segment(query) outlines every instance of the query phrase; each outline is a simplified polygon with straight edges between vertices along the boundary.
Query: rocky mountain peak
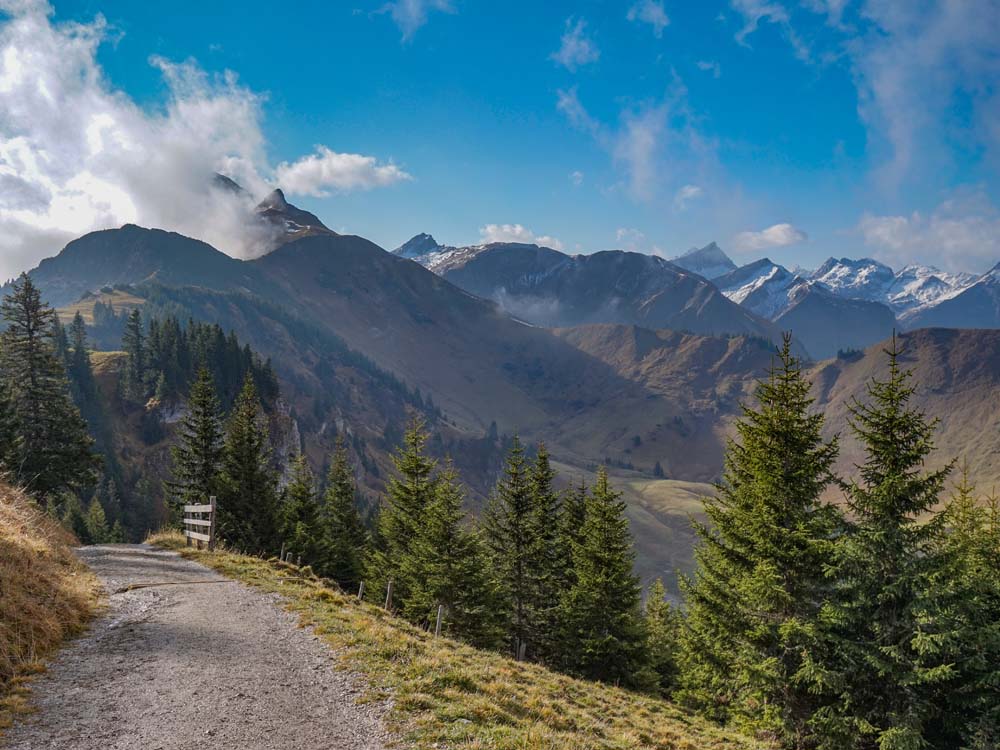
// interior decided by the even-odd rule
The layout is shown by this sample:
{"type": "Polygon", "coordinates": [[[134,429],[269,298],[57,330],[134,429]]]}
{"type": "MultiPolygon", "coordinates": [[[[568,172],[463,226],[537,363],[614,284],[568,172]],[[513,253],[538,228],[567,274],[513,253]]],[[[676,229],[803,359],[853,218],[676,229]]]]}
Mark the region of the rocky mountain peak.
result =
{"type": "Polygon", "coordinates": [[[394,250],[393,253],[399,256],[412,259],[439,250],[442,246],[437,243],[433,236],[427,233],[419,233],[394,250]]]}

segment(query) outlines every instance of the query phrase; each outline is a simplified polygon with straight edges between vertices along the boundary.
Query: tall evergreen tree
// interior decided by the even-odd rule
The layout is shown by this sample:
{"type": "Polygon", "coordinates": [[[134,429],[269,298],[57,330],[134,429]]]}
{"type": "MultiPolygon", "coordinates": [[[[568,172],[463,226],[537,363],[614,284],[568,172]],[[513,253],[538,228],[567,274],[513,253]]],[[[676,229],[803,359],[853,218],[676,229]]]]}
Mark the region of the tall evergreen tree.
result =
{"type": "Polygon", "coordinates": [[[664,694],[669,694],[675,686],[678,675],[678,655],[680,631],[682,624],[680,613],[666,600],[666,593],[662,580],[656,579],[649,588],[643,614],[644,623],[647,636],[647,646],[649,661],[649,667],[654,676],[656,689],[664,694]]]}
{"type": "Polygon", "coordinates": [[[582,531],[586,515],[586,502],[588,494],[588,489],[582,477],[580,483],[563,494],[559,526],[559,539],[558,546],[562,559],[562,582],[564,591],[573,585],[576,579],[573,567],[573,550],[582,542],[582,531]]]}
{"type": "Polygon", "coordinates": [[[230,417],[223,452],[218,511],[218,529],[221,537],[229,543],[238,547],[254,550],[274,550],[277,546],[277,476],[271,465],[268,431],[252,376],[248,372],[242,391],[237,399],[230,417]]]}
{"type": "Polygon", "coordinates": [[[823,415],[809,412],[813,402],[799,360],[791,354],[791,339],[787,334],[767,379],[757,384],[757,409],[745,407],[736,427],[738,438],[728,443],[723,480],[715,497],[704,501],[709,524],[696,526],[702,544],[696,550],[697,567],[694,579],[685,583],[687,618],[680,657],[683,668],[680,697],[712,716],[731,720],[749,731],[776,738],[785,746],[806,747],[810,719],[821,704],[801,677],[808,665],[803,656],[816,646],[821,607],[832,587],[825,571],[841,526],[839,512],[820,497],[833,478],[831,472],[837,453],[837,441],[825,442],[821,435],[823,415]]]}
{"type": "Polygon", "coordinates": [[[534,548],[533,508],[530,469],[519,440],[515,435],[503,473],[496,485],[486,510],[483,525],[492,568],[499,594],[499,601],[506,620],[504,624],[509,640],[508,646],[515,657],[537,658],[540,640],[534,626],[536,622],[533,611],[535,587],[532,568],[534,548]]]}
{"type": "Polygon", "coordinates": [[[65,496],[61,517],[62,524],[76,536],[81,545],[92,544],[87,517],[78,495],[70,493],[65,496]]]}
{"type": "Polygon", "coordinates": [[[645,634],[640,611],[640,588],[633,570],[634,553],[623,501],[620,494],[611,489],[605,468],[600,467],[594,487],[587,498],[586,515],[580,542],[573,551],[576,582],[563,598],[563,612],[565,653],[563,657],[571,672],[585,677],[628,686],[640,686],[647,663],[645,634]]]}
{"type": "Polygon", "coordinates": [[[18,474],[20,458],[22,451],[20,432],[10,390],[4,372],[0,368],[0,474],[12,479],[18,474]]]}
{"type": "Polygon", "coordinates": [[[434,486],[434,495],[424,510],[423,520],[411,544],[410,554],[403,560],[404,576],[411,584],[403,609],[403,614],[417,624],[429,628],[435,625],[438,605],[444,605],[444,631],[480,647],[494,647],[500,636],[491,580],[488,574],[483,547],[477,534],[464,528],[463,495],[453,468],[449,466],[438,476],[434,486]]]}
{"type": "Polygon", "coordinates": [[[371,584],[370,594],[377,599],[384,595],[387,581],[393,580],[397,601],[406,601],[411,583],[406,577],[404,562],[411,552],[412,541],[423,522],[425,510],[435,495],[434,460],[425,455],[425,447],[428,436],[422,420],[415,418],[405,432],[403,445],[393,458],[397,476],[389,480],[386,497],[378,517],[376,545],[367,565],[366,578],[371,584]]]}
{"type": "Polygon", "coordinates": [[[537,655],[543,661],[554,664],[559,651],[559,637],[560,599],[564,590],[563,579],[566,551],[561,548],[560,520],[561,508],[560,498],[553,487],[555,472],[551,467],[548,452],[544,444],[540,442],[535,459],[528,471],[528,482],[531,501],[530,513],[527,520],[530,544],[527,563],[527,574],[529,578],[529,618],[537,655]]]}
{"type": "Polygon", "coordinates": [[[278,516],[278,525],[279,537],[286,547],[297,555],[301,555],[307,564],[318,567],[322,560],[322,538],[317,495],[314,476],[304,455],[301,454],[294,459],[292,466],[292,477],[283,494],[283,498],[278,516]]]}
{"type": "Polygon", "coordinates": [[[0,338],[0,362],[9,388],[19,436],[16,480],[38,497],[81,488],[93,481],[99,460],[93,451],[93,441],[87,433],[86,426],[69,394],[69,386],[63,363],[57,355],[54,341],[57,321],[54,311],[42,301],[38,290],[25,273],[14,283],[12,293],[3,299],[1,312],[8,326],[0,338]]]}
{"type": "Polygon", "coordinates": [[[900,349],[894,336],[888,356],[888,377],[884,380],[873,378],[868,387],[868,403],[855,402],[851,409],[851,430],[866,449],[866,458],[860,468],[860,480],[845,485],[853,526],[838,547],[839,591],[828,610],[834,629],[836,663],[818,673],[819,684],[833,689],[837,702],[817,718],[816,725],[827,747],[891,750],[923,747],[936,712],[933,697],[938,683],[951,675],[934,650],[927,650],[926,613],[931,579],[943,561],[935,549],[942,531],[942,517],[933,513],[952,465],[927,473],[922,467],[933,449],[934,422],[908,404],[914,392],[909,373],[899,366],[900,349]]]}
{"type": "Polygon", "coordinates": [[[92,499],[88,507],[85,518],[85,523],[89,544],[103,544],[113,541],[111,537],[111,532],[107,522],[106,514],[96,494],[92,499]]]}
{"type": "Polygon", "coordinates": [[[201,368],[190,390],[187,413],[180,424],[178,432],[178,444],[172,448],[172,477],[167,486],[179,505],[205,503],[210,495],[217,495],[219,491],[223,447],[221,417],[213,381],[207,369],[201,368]]]}
{"type": "Polygon", "coordinates": [[[127,318],[122,340],[122,346],[126,356],[126,363],[123,375],[123,390],[127,398],[141,400],[145,397],[147,389],[146,378],[147,353],[145,337],[139,308],[134,308],[127,318]]]}
{"type": "Polygon", "coordinates": [[[367,535],[355,502],[356,488],[353,471],[350,462],[347,447],[342,437],[338,437],[328,476],[321,517],[323,545],[323,575],[333,579],[345,590],[353,590],[358,586],[363,574],[363,564],[367,541],[367,535]]]}

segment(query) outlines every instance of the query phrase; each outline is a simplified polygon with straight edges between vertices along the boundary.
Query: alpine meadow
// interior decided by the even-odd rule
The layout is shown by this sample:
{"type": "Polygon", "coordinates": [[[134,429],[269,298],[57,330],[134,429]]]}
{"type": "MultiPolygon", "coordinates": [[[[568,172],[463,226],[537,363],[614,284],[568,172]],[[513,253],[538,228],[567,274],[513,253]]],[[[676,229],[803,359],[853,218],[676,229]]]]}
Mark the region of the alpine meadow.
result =
{"type": "Polygon", "coordinates": [[[0,0],[0,749],[390,750],[1000,750],[1000,129],[1000,0],[652,0],[483,3],[470,0],[362,0],[358,3],[139,5],[121,0],[0,0]]]}

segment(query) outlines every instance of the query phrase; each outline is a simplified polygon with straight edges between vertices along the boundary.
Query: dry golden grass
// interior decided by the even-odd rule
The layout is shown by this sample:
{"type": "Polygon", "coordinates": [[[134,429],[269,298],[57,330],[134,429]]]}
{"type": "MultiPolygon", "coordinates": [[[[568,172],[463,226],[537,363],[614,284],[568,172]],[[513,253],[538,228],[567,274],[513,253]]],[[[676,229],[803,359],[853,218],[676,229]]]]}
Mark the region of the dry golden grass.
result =
{"type": "Polygon", "coordinates": [[[730,750],[765,747],[689,715],[668,702],[605,685],[573,679],[533,664],[521,663],[444,638],[437,639],[378,608],[327,587],[306,568],[218,551],[213,553],[189,550],[177,532],[151,536],[149,543],[176,550],[228,576],[269,592],[283,594],[288,609],[299,614],[302,625],[312,625],[339,655],[345,669],[362,673],[369,686],[365,700],[391,698],[390,725],[400,738],[416,747],[509,750],[572,748],[576,750],[668,750],[730,750]]]}
{"type": "Polygon", "coordinates": [[[91,326],[94,322],[93,312],[96,301],[100,301],[106,305],[111,305],[117,314],[124,310],[129,311],[144,304],[146,300],[123,290],[115,290],[110,292],[102,292],[88,296],[73,304],[57,309],[57,313],[62,323],[69,324],[73,319],[76,313],[80,313],[86,323],[91,326]]]}
{"type": "Polygon", "coordinates": [[[30,676],[44,670],[42,660],[65,639],[81,631],[100,605],[100,586],[98,581],[73,554],[71,548],[76,540],[57,523],[45,515],[33,500],[4,484],[0,484],[0,732],[8,725],[14,715],[28,711],[27,686],[30,676]]]}

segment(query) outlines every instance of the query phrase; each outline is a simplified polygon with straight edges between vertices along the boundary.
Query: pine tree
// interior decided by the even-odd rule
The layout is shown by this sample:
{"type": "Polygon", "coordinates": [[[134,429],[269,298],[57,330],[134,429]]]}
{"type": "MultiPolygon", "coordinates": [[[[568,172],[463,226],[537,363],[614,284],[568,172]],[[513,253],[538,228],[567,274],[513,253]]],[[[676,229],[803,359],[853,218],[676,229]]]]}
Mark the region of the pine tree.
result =
{"type": "Polygon", "coordinates": [[[14,283],[12,293],[3,299],[2,314],[8,326],[0,338],[0,359],[9,389],[19,437],[16,481],[39,497],[81,488],[92,482],[99,460],[92,450],[93,443],[78,410],[71,400],[66,372],[55,348],[56,317],[54,311],[41,300],[40,293],[25,273],[14,283]]]}
{"type": "Polygon", "coordinates": [[[1000,500],[994,495],[981,504],[968,478],[968,466],[963,466],[961,477],[943,515],[948,532],[941,538],[937,551],[943,563],[931,574],[929,605],[922,618],[925,624],[934,623],[933,637],[922,640],[924,652],[933,652],[939,662],[954,665],[952,679],[939,681],[935,700],[940,718],[927,732],[931,747],[962,747],[977,750],[1000,747],[1000,575],[1000,500]]]}
{"type": "Polygon", "coordinates": [[[85,518],[85,523],[87,532],[87,536],[90,544],[104,544],[112,541],[110,529],[109,529],[105,512],[96,494],[88,506],[85,518]]]}
{"type": "Polygon", "coordinates": [[[355,503],[356,487],[346,445],[342,438],[338,437],[328,476],[321,518],[323,545],[323,575],[336,581],[344,590],[354,590],[360,582],[363,574],[363,564],[367,535],[355,503]]]}
{"type": "Polygon", "coordinates": [[[146,394],[146,374],[147,354],[141,316],[138,308],[131,311],[127,318],[122,340],[122,347],[126,355],[126,363],[123,375],[123,391],[127,398],[134,400],[143,400],[146,394]]]}
{"type": "Polygon", "coordinates": [[[270,453],[268,433],[252,376],[248,373],[241,392],[237,399],[230,417],[224,446],[218,506],[218,527],[221,538],[240,548],[271,550],[277,548],[277,477],[270,464],[270,453]]]}
{"type": "Polygon", "coordinates": [[[175,498],[177,505],[206,503],[210,495],[217,495],[220,488],[219,478],[221,469],[223,445],[221,419],[213,381],[207,369],[201,368],[191,388],[188,401],[188,411],[181,423],[178,432],[178,444],[172,448],[172,478],[166,485],[175,498]]]}
{"type": "Polygon", "coordinates": [[[811,412],[810,386],[791,350],[791,339],[787,335],[767,379],[759,383],[756,391],[757,409],[745,407],[736,427],[738,438],[728,443],[723,480],[715,497],[704,501],[709,524],[696,526],[700,539],[695,577],[684,584],[687,612],[680,656],[682,667],[680,698],[715,718],[730,719],[747,730],[778,739],[784,746],[803,747],[809,732],[809,723],[821,702],[802,681],[802,672],[812,666],[805,657],[816,645],[821,606],[832,588],[825,570],[841,527],[839,512],[820,498],[833,479],[831,471],[837,452],[837,443],[822,440],[823,415],[811,412]]]}
{"type": "Polygon", "coordinates": [[[443,631],[481,647],[488,648],[496,645],[500,637],[492,588],[480,540],[476,534],[464,528],[463,495],[453,468],[449,466],[438,476],[434,486],[434,495],[425,509],[422,523],[412,542],[410,552],[402,564],[405,579],[410,582],[410,590],[403,606],[404,615],[418,625],[429,628],[435,625],[438,605],[444,605],[443,631]]]}
{"type": "Polygon", "coordinates": [[[633,568],[634,553],[623,500],[609,485],[606,470],[600,467],[594,487],[587,498],[586,517],[581,533],[581,540],[574,550],[573,559],[577,580],[562,601],[565,652],[563,657],[571,672],[587,678],[629,686],[640,686],[647,663],[646,641],[640,610],[640,589],[633,568]]]}
{"type": "Polygon", "coordinates": [[[79,499],[75,494],[68,494],[65,500],[61,518],[63,526],[70,530],[77,538],[81,545],[86,545],[92,543],[89,533],[89,528],[86,515],[79,499]]]}
{"type": "Polygon", "coordinates": [[[643,616],[647,638],[647,646],[650,668],[655,675],[656,689],[665,695],[669,695],[676,683],[678,675],[678,659],[679,639],[682,623],[680,614],[666,599],[666,593],[662,580],[656,579],[648,590],[643,616]]]}
{"type": "Polygon", "coordinates": [[[502,476],[497,483],[486,510],[483,526],[494,578],[499,594],[500,607],[505,616],[505,629],[508,635],[510,651],[517,657],[537,658],[540,643],[534,628],[533,607],[534,582],[532,576],[533,530],[532,520],[533,508],[530,469],[519,440],[515,435],[502,476]]]}
{"type": "Polygon", "coordinates": [[[294,459],[292,466],[292,479],[284,491],[284,496],[278,516],[278,529],[281,540],[287,549],[302,557],[307,564],[317,567],[322,559],[322,534],[314,476],[303,454],[294,459]]]}
{"type": "Polygon", "coordinates": [[[558,548],[562,558],[562,582],[563,590],[567,590],[574,584],[576,579],[573,567],[573,550],[582,542],[582,531],[586,516],[586,505],[588,489],[582,477],[580,483],[564,493],[560,515],[558,548]]]}
{"type": "Polygon", "coordinates": [[[4,373],[0,369],[0,475],[13,479],[18,474],[20,457],[22,453],[20,431],[9,387],[4,373]]]}
{"type": "Polygon", "coordinates": [[[544,444],[540,442],[535,460],[528,471],[528,480],[531,502],[530,514],[527,520],[530,545],[528,550],[527,573],[529,580],[529,594],[528,611],[530,626],[538,657],[543,661],[554,664],[559,651],[559,637],[560,599],[563,592],[563,579],[565,552],[560,547],[561,501],[553,486],[555,473],[551,466],[548,452],[544,444]]]}
{"type": "Polygon", "coordinates": [[[376,600],[384,595],[386,585],[389,580],[394,581],[395,601],[406,601],[411,583],[405,577],[404,562],[411,552],[411,544],[423,522],[425,509],[435,495],[434,461],[425,455],[425,447],[428,436],[422,420],[415,418],[405,432],[403,445],[393,458],[397,476],[390,479],[385,500],[378,517],[376,545],[366,567],[366,578],[372,585],[369,591],[376,600]]]}
{"type": "Polygon", "coordinates": [[[933,697],[938,683],[949,678],[949,669],[927,645],[925,618],[933,578],[943,561],[935,549],[942,531],[942,516],[932,514],[952,465],[926,473],[922,467],[933,449],[934,423],[908,404],[914,392],[909,373],[900,367],[896,337],[887,351],[889,370],[887,380],[872,379],[868,387],[869,403],[853,402],[850,428],[866,449],[866,458],[860,468],[860,480],[845,485],[853,526],[838,547],[839,591],[829,608],[837,661],[820,673],[821,683],[834,691],[837,703],[821,714],[815,723],[827,747],[893,749],[924,747],[928,726],[936,714],[933,697]]]}

